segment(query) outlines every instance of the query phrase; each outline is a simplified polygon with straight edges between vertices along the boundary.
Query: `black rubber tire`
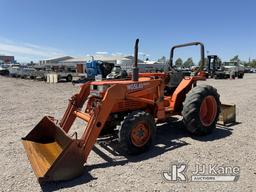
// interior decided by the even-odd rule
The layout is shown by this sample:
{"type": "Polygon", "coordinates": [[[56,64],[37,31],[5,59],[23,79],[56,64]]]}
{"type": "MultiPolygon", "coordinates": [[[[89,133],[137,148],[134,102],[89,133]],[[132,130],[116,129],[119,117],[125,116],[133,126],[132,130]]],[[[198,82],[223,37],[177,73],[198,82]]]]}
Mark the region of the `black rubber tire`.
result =
{"type": "Polygon", "coordinates": [[[117,126],[118,130],[118,139],[120,146],[120,151],[121,149],[124,153],[131,154],[139,154],[144,152],[151,148],[152,144],[153,145],[156,133],[156,126],[155,121],[151,114],[144,111],[134,111],[125,116],[123,121],[122,121],[120,125],[117,126]],[[150,132],[150,137],[146,144],[140,147],[135,146],[132,142],[130,137],[133,126],[134,127],[139,124],[137,123],[143,122],[149,128],[150,132]]]}
{"type": "Polygon", "coordinates": [[[206,135],[210,133],[216,128],[216,124],[219,116],[221,103],[219,97],[220,97],[215,88],[209,85],[200,85],[202,86],[197,86],[190,91],[187,95],[185,100],[183,104],[182,117],[183,115],[183,122],[185,127],[191,134],[196,135],[206,135]],[[201,103],[206,96],[212,96],[214,97],[217,104],[217,111],[216,116],[213,122],[208,126],[207,127],[202,124],[199,115],[201,103]]]}
{"type": "Polygon", "coordinates": [[[72,78],[73,79],[72,75],[68,75],[66,78],[67,83],[68,82],[72,82],[72,78]]]}
{"type": "Polygon", "coordinates": [[[238,78],[241,79],[243,78],[244,74],[238,74],[238,78]]]}
{"type": "Polygon", "coordinates": [[[219,79],[219,76],[215,74],[214,77],[214,79],[219,79]]]}

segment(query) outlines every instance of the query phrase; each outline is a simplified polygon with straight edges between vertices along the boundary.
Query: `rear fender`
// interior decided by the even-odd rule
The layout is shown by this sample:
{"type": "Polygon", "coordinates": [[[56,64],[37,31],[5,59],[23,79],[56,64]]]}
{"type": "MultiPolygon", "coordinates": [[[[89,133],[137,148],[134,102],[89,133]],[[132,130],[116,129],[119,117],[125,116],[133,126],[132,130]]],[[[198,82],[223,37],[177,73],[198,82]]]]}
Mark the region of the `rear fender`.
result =
{"type": "Polygon", "coordinates": [[[182,109],[182,104],[185,99],[187,93],[191,90],[193,85],[195,86],[197,80],[205,80],[205,77],[197,76],[193,76],[195,77],[185,77],[178,86],[175,90],[171,98],[170,103],[170,108],[175,112],[180,113],[182,109]]]}

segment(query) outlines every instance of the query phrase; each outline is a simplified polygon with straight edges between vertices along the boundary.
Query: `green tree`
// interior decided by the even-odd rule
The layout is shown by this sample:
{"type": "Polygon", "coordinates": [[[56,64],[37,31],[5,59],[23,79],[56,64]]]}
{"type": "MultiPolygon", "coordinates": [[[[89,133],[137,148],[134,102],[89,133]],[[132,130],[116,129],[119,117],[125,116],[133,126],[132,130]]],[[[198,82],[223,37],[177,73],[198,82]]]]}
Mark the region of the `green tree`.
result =
{"type": "MultiPolygon", "coordinates": [[[[204,61],[204,65],[207,66],[208,60],[208,58],[205,58],[204,61]]],[[[198,64],[200,66],[202,62],[201,63],[201,58],[198,64]]]]}
{"type": "Polygon", "coordinates": [[[249,62],[241,62],[245,67],[249,67],[256,68],[256,59],[254,59],[249,62]]]}
{"type": "Polygon", "coordinates": [[[165,56],[163,56],[157,60],[159,61],[157,62],[162,63],[166,63],[167,60],[165,56]]]}
{"type": "Polygon", "coordinates": [[[192,57],[191,59],[191,57],[187,59],[183,64],[183,65],[185,68],[189,68],[195,65],[194,64],[192,57]]]}
{"type": "Polygon", "coordinates": [[[245,67],[249,67],[249,62],[243,61],[242,61],[239,63],[245,67]]]}
{"type": "Polygon", "coordinates": [[[235,55],[232,59],[229,60],[232,62],[240,62],[239,55],[235,55]]]}
{"type": "Polygon", "coordinates": [[[181,67],[183,64],[183,60],[180,58],[178,58],[175,62],[175,66],[177,67],[181,67]]]}
{"type": "Polygon", "coordinates": [[[254,58],[250,63],[250,65],[251,67],[256,68],[256,60],[254,58]]]}

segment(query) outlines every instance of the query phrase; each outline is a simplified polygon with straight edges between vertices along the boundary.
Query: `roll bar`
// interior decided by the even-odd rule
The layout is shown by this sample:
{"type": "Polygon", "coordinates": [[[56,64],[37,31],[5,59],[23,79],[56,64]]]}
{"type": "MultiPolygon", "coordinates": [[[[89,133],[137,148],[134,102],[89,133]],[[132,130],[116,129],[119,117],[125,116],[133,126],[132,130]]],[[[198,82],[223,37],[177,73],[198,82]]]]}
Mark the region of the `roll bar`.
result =
{"type": "Polygon", "coordinates": [[[170,54],[169,65],[172,69],[173,65],[173,61],[174,51],[176,48],[179,48],[191,46],[196,46],[200,45],[201,59],[202,63],[201,61],[201,64],[198,69],[195,73],[194,75],[198,75],[196,74],[203,69],[205,64],[204,61],[205,55],[204,44],[200,42],[193,42],[189,43],[183,44],[173,46],[171,49],[170,54]]]}

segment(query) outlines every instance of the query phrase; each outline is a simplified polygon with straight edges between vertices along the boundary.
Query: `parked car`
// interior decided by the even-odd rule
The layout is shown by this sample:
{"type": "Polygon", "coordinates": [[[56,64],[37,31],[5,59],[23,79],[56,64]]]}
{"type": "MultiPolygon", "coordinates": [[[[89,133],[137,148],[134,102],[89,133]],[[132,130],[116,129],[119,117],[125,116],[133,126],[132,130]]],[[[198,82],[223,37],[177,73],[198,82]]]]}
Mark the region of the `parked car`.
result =
{"type": "Polygon", "coordinates": [[[19,64],[13,64],[15,65],[10,65],[8,69],[9,71],[9,75],[12,77],[18,77],[19,76],[20,66],[19,64]]]}
{"type": "Polygon", "coordinates": [[[19,73],[18,71],[19,77],[24,78],[33,78],[31,79],[35,78],[34,73],[36,70],[36,69],[29,67],[22,67],[21,69],[20,67],[19,73]]]}
{"type": "Polygon", "coordinates": [[[8,76],[9,74],[8,65],[1,64],[0,67],[0,75],[8,76]]]}
{"type": "Polygon", "coordinates": [[[251,68],[250,71],[252,73],[256,73],[256,68],[251,68]]]}

